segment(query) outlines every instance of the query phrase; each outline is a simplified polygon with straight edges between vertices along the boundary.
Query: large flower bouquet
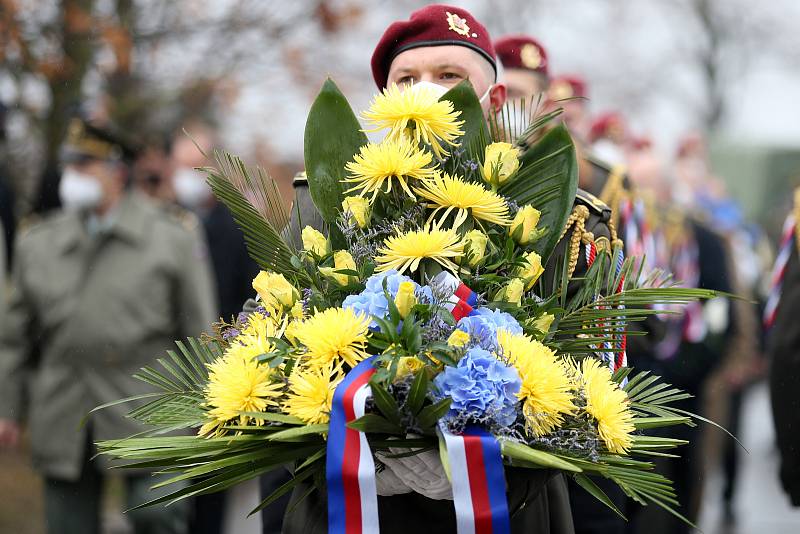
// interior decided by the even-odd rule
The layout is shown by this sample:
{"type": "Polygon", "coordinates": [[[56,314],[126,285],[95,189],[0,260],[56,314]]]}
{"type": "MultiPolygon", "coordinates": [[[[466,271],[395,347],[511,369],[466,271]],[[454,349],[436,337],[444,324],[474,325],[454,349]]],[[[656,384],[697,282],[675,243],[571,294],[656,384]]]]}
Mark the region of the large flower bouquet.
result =
{"type": "Polygon", "coordinates": [[[632,499],[673,509],[678,504],[669,480],[654,471],[650,458],[681,444],[676,440],[646,434],[653,427],[692,423],[692,416],[670,405],[688,396],[653,377],[619,365],[625,324],[657,312],[653,304],[679,304],[711,296],[709,292],[681,289],[658,274],[635,273],[631,259],[622,260],[620,243],[586,241],[573,208],[577,180],[576,151],[565,128],[547,125],[557,113],[534,115],[524,132],[509,132],[502,118],[487,125],[477,98],[466,81],[443,95],[424,85],[403,91],[393,86],[377,96],[362,117],[376,131],[389,131],[379,143],[369,142],[344,96],[327,80],[311,110],[306,127],[305,158],[309,191],[325,225],[317,229],[304,225],[302,212],[286,213],[274,182],[262,171],[253,172],[228,153],[216,153],[216,167],[205,169],[216,195],[230,207],[262,272],[252,283],[259,299],[249,312],[214,326],[214,334],[178,343],[157,368],[144,368],[138,376],[158,389],[130,414],[154,428],[148,435],[97,444],[102,454],[172,474],[177,490],[150,505],[221,490],[290,463],[294,478],[261,503],[262,508],[305,480],[328,492],[330,526],[369,522],[383,473],[390,475],[393,459],[434,452],[441,463],[460,521],[506,517],[504,467],[560,469],[608,506],[615,507],[587,474],[613,479],[632,499]],[[575,272],[576,256],[585,252],[587,271],[575,272]]]}

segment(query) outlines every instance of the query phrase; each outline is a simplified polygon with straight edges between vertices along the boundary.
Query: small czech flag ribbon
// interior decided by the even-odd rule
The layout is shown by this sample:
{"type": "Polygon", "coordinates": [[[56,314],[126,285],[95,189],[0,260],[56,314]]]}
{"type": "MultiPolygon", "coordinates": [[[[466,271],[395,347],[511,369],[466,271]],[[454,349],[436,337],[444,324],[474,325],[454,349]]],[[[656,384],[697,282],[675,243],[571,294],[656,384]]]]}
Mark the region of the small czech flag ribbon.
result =
{"type": "Polygon", "coordinates": [[[445,441],[451,476],[458,534],[510,534],[510,520],[507,501],[505,476],[500,445],[496,438],[484,430],[477,427],[468,427],[462,435],[452,434],[440,427],[440,431],[445,441]]]}
{"type": "Polygon", "coordinates": [[[328,531],[332,534],[369,534],[379,532],[377,496],[374,461],[365,434],[346,427],[348,423],[364,415],[365,404],[372,391],[368,383],[375,370],[372,357],[364,360],[349,372],[335,390],[332,404],[327,445],[326,472],[328,495],[328,531]]]}
{"type": "Polygon", "coordinates": [[[450,296],[445,305],[445,306],[452,314],[456,322],[465,317],[473,314],[474,308],[478,302],[478,295],[451,273],[443,271],[433,279],[433,283],[447,289],[450,296]]]}

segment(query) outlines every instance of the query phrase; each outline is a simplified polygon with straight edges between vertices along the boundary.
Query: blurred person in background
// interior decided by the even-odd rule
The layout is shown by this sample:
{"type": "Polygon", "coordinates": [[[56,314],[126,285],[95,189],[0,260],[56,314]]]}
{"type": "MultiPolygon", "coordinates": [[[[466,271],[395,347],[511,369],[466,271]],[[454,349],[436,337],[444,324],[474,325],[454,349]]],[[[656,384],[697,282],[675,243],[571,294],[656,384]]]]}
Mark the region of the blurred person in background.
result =
{"type": "MultiPolygon", "coordinates": [[[[28,229],[16,242],[9,309],[0,328],[0,447],[15,447],[19,439],[19,425],[26,420],[30,430],[33,467],[44,477],[44,498],[47,530],[49,534],[99,533],[101,495],[106,464],[103,458],[93,461],[94,441],[122,438],[146,429],[126,416],[131,406],[119,405],[92,413],[83,425],[82,420],[96,406],[148,392],[148,385],[132,377],[142,366],[150,365],[179,339],[198,336],[215,319],[214,295],[205,243],[196,218],[185,212],[167,212],[128,188],[132,150],[108,130],[100,130],[79,119],[72,120],[61,154],[63,170],[59,191],[63,208],[28,229]],[[26,381],[30,387],[27,413],[22,413],[22,397],[26,381]],[[30,361],[33,345],[39,345],[39,361],[30,361]]],[[[128,513],[136,534],[187,532],[187,508],[179,502],[169,507],[155,506],[128,513]]],[[[165,493],[149,489],[157,480],[147,471],[125,471],[126,510],[165,493]]]]}
{"type": "Polygon", "coordinates": [[[770,364],[769,381],[772,410],[780,461],[779,479],[793,507],[800,507],[800,398],[797,393],[800,386],[800,301],[800,187],[794,191],[794,206],[784,225],[777,259],[772,274],[771,291],[764,315],[764,323],[767,330],[767,353],[770,364]]]}
{"type": "MultiPolygon", "coordinates": [[[[243,235],[227,207],[216,199],[204,173],[197,169],[208,165],[214,149],[218,144],[215,133],[210,126],[195,121],[177,130],[172,137],[168,166],[169,179],[160,189],[170,191],[180,205],[190,210],[201,220],[207,241],[217,290],[218,316],[229,322],[240,312],[243,303],[255,293],[251,284],[260,269],[248,254],[243,235]]],[[[222,532],[228,491],[199,496],[195,499],[191,522],[191,532],[199,534],[217,534],[222,532]]],[[[288,495],[285,499],[266,508],[261,514],[262,524],[266,532],[279,532],[288,495]]],[[[262,481],[267,495],[289,479],[288,474],[277,471],[266,476],[262,481]]]]}
{"type": "Polygon", "coordinates": [[[538,97],[546,92],[549,82],[548,60],[545,48],[534,37],[519,34],[501,37],[494,42],[497,58],[503,66],[503,76],[507,89],[507,101],[519,103],[525,101],[528,108],[536,105],[538,97]]]}
{"type": "Polygon", "coordinates": [[[12,259],[14,238],[16,232],[15,203],[15,196],[10,186],[10,180],[9,171],[7,167],[8,153],[6,125],[7,115],[8,109],[0,102],[0,227],[3,239],[3,253],[5,257],[5,269],[0,272],[7,273],[10,268],[12,259]]]}
{"type": "Polygon", "coordinates": [[[577,75],[570,74],[556,76],[550,80],[548,92],[549,107],[553,109],[561,107],[563,111],[562,119],[575,140],[582,145],[586,146],[591,123],[588,96],[588,87],[585,79],[577,75]]]}
{"type": "Polygon", "coordinates": [[[134,189],[156,200],[170,204],[174,203],[175,196],[169,176],[170,170],[170,163],[167,144],[154,141],[145,145],[138,156],[132,170],[132,177],[134,189]]]}

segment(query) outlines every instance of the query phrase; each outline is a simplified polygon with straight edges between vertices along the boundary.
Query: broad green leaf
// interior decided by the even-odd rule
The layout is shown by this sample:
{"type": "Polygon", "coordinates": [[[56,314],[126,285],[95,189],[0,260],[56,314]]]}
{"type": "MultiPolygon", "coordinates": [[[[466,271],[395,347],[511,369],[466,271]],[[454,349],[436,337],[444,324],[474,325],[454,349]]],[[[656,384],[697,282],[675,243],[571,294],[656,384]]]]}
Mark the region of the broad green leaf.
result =
{"type": "Polygon", "coordinates": [[[578,177],[578,168],[575,147],[569,134],[563,125],[559,125],[549,132],[538,142],[521,155],[519,171],[500,187],[499,192],[522,206],[530,204],[541,212],[539,227],[547,228],[548,234],[535,243],[533,248],[542,258],[542,264],[546,263],[557,243],[572,209],[577,189],[578,177]]]}
{"type": "Polygon", "coordinates": [[[445,398],[431,405],[427,406],[422,409],[417,417],[418,425],[423,429],[434,426],[438,420],[445,415],[448,411],[452,402],[452,398],[445,398]]]}
{"type": "Polygon", "coordinates": [[[426,371],[424,368],[418,372],[411,386],[406,403],[406,407],[412,414],[416,415],[421,409],[427,395],[428,387],[428,376],[426,371]]]}
{"type": "Polygon", "coordinates": [[[458,120],[465,121],[461,128],[465,133],[459,140],[459,147],[448,147],[451,157],[444,163],[444,169],[448,172],[455,175],[462,175],[463,171],[458,168],[459,161],[470,160],[476,163],[483,163],[485,148],[491,139],[486,119],[480,103],[472,85],[468,80],[464,80],[443,95],[439,100],[449,100],[453,105],[455,111],[461,111],[458,120]],[[464,152],[460,158],[453,157],[456,150],[463,150],[464,152]]]}
{"type": "Polygon", "coordinates": [[[370,385],[373,399],[377,407],[387,420],[396,425],[400,425],[401,418],[399,408],[394,398],[387,392],[385,388],[375,380],[371,380],[370,385]]]}
{"type": "Polygon", "coordinates": [[[306,171],[310,192],[315,205],[325,221],[333,228],[347,187],[342,181],[346,176],[345,166],[368,140],[346,99],[333,81],[329,78],[325,82],[310,111],[306,123],[304,141],[304,155],[306,171]]]}
{"type": "Polygon", "coordinates": [[[271,441],[291,441],[301,437],[316,434],[323,434],[328,432],[328,423],[323,424],[315,424],[302,427],[297,427],[278,432],[270,435],[265,438],[271,441]]]}

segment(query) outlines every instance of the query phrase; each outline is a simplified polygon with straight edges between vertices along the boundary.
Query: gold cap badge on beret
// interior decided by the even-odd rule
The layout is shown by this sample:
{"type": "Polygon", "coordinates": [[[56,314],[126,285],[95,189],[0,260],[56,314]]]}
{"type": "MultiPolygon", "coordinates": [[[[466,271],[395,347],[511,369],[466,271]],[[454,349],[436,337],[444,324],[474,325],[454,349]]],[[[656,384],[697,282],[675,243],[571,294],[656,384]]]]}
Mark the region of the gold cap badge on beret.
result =
{"type": "Polygon", "coordinates": [[[459,16],[450,12],[446,12],[447,19],[448,25],[450,30],[455,32],[461,35],[469,37],[477,38],[477,34],[473,33],[470,36],[470,28],[468,24],[466,19],[459,16]]]}
{"type": "Polygon", "coordinates": [[[570,98],[574,96],[573,90],[571,84],[566,81],[559,81],[552,84],[550,90],[552,100],[561,100],[570,98]]]}
{"type": "Polygon", "coordinates": [[[535,70],[541,66],[542,62],[542,57],[538,48],[529,42],[521,48],[520,57],[521,61],[525,67],[535,70]]]}

